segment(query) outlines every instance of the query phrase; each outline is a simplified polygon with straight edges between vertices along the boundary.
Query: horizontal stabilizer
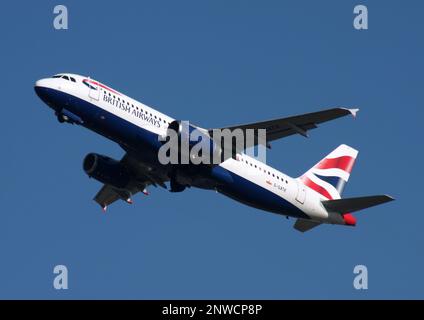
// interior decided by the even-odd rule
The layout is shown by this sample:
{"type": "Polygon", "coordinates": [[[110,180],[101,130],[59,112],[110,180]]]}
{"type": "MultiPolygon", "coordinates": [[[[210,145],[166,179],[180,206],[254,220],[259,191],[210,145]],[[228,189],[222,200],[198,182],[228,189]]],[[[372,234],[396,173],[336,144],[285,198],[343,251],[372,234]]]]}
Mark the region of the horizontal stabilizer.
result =
{"type": "Polygon", "coordinates": [[[322,201],[322,203],[326,209],[330,212],[336,212],[341,214],[354,212],[360,210],[381,204],[394,200],[395,199],[387,195],[378,195],[374,196],[370,196],[353,198],[347,198],[334,200],[330,200],[322,201]]]}
{"type": "Polygon", "coordinates": [[[299,231],[301,232],[305,232],[321,224],[320,222],[316,222],[311,220],[297,219],[296,223],[294,224],[294,228],[299,231]]]}

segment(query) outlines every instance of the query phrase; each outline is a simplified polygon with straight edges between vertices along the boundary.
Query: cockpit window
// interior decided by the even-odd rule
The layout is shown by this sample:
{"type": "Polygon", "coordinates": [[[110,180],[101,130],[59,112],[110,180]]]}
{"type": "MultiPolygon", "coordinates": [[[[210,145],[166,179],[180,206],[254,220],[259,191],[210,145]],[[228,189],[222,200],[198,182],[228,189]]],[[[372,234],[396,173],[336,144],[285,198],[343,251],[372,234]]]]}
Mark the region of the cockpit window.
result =
{"type": "Polygon", "coordinates": [[[76,83],[76,81],[74,77],[69,76],[62,74],[58,74],[51,77],[54,78],[61,78],[66,80],[71,81],[75,83],[76,83]]]}

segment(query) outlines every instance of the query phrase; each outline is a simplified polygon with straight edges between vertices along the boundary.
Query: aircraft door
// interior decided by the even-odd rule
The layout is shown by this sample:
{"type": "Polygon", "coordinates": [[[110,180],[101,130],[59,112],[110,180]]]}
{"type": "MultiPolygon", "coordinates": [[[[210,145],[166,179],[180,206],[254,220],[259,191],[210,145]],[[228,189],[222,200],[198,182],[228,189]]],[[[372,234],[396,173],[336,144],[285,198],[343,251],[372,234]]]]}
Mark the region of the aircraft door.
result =
{"type": "Polygon", "coordinates": [[[98,101],[100,96],[100,90],[99,86],[97,82],[92,80],[89,77],[89,97],[98,101]]]}
{"type": "Polygon", "coordinates": [[[299,203],[304,204],[306,196],[306,188],[304,184],[300,181],[297,182],[298,188],[296,199],[299,203]]]}

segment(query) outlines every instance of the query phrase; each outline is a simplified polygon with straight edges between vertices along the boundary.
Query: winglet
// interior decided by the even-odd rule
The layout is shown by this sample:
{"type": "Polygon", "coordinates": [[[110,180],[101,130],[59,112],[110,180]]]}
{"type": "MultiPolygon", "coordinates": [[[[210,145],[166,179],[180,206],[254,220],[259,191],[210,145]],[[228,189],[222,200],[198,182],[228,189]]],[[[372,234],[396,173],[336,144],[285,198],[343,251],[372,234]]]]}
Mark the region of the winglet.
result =
{"type": "Polygon", "coordinates": [[[359,108],[356,108],[352,109],[347,109],[351,114],[353,117],[354,118],[356,118],[357,114],[358,113],[360,109],[359,108]]]}

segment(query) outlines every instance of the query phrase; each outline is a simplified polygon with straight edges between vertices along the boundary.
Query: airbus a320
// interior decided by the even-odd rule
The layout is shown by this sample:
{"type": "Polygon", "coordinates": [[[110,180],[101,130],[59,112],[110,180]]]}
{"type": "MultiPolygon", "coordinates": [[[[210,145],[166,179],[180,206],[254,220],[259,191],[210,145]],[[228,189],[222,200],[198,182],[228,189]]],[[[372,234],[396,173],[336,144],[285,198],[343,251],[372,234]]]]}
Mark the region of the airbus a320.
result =
{"type": "MultiPolygon", "coordinates": [[[[61,73],[48,78],[38,80],[35,84],[35,92],[41,100],[54,110],[56,116],[59,121],[83,126],[119,144],[126,153],[120,160],[115,160],[107,156],[94,153],[87,154],[83,162],[83,170],[104,185],[93,199],[104,209],[118,199],[132,204],[132,197],[139,192],[146,194],[149,186],[159,186],[174,192],[184,191],[188,187],[196,187],[216,191],[249,206],[296,219],[294,228],[302,232],[307,231],[324,223],[328,224],[356,226],[356,219],[353,212],[393,200],[389,195],[382,195],[348,198],[341,198],[344,187],[350,176],[358,151],[353,148],[343,144],[338,147],[299,177],[293,178],[249,156],[242,150],[236,150],[232,156],[215,165],[200,164],[196,165],[161,164],[158,160],[158,152],[164,143],[159,140],[171,127],[178,131],[181,127],[181,122],[91,78],[75,74],[61,73]]],[[[309,130],[316,128],[319,124],[342,117],[356,114],[357,109],[333,108],[326,110],[272,120],[226,127],[231,130],[266,129],[266,137],[267,145],[271,141],[297,134],[306,136],[309,130]]],[[[196,127],[207,135],[212,130],[196,127]]]]}

